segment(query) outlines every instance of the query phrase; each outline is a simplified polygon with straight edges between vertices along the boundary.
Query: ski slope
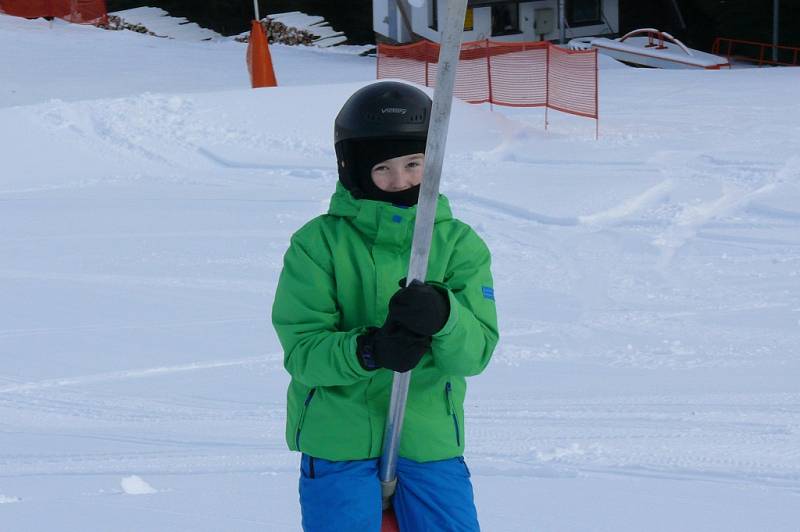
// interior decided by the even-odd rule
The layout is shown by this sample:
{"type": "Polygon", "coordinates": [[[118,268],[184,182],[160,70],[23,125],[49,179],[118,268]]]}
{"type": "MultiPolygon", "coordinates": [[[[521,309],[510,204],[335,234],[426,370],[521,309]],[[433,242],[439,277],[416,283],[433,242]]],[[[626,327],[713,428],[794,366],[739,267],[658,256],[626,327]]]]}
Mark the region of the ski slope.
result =
{"type": "MultiPolygon", "coordinates": [[[[324,212],[337,179],[331,128],[336,111],[352,92],[375,77],[374,59],[328,50],[275,46],[271,50],[281,88],[249,90],[242,44],[222,39],[194,42],[0,16],[0,313],[0,531],[299,531],[298,458],[283,444],[286,374],[268,315],[289,236],[310,218],[324,212]]],[[[492,251],[502,341],[486,373],[470,380],[466,406],[467,453],[482,525],[486,531],[742,531],[797,532],[800,514],[800,109],[795,102],[800,70],[787,68],[701,72],[610,68],[601,70],[599,141],[591,121],[550,112],[551,129],[544,131],[542,110],[455,104],[442,185],[456,215],[476,228],[492,251]]]]}

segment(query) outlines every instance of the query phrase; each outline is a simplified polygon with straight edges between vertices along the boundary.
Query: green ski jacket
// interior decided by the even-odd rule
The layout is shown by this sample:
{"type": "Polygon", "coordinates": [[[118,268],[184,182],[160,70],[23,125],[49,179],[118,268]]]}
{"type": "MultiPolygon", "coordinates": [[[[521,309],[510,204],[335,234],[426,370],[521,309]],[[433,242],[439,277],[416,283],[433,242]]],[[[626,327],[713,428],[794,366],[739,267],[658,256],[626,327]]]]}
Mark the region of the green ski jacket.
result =
{"type": "MultiPolygon", "coordinates": [[[[407,274],[417,206],[407,208],[370,200],[357,200],[338,182],[328,213],[312,220],[294,234],[284,260],[272,310],[272,321],[284,351],[284,366],[291,376],[288,392],[286,438],[290,449],[332,461],[377,458],[381,453],[393,373],[385,368],[370,372],[362,368],[356,356],[356,338],[370,326],[381,327],[387,316],[389,299],[399,288],[398,282],[407,274]]],[[[448,292],[451,313],[443,329],[433,337],[432,346],[412,373],[399,455],[420,462],[452,458],[463,454],[465,377],[481,373],[488,364],[498,339],[498,333],[489,250],[477,234],[467,225],[453,218],[447,198],[439,195],[427,279],[448,292]]]]}

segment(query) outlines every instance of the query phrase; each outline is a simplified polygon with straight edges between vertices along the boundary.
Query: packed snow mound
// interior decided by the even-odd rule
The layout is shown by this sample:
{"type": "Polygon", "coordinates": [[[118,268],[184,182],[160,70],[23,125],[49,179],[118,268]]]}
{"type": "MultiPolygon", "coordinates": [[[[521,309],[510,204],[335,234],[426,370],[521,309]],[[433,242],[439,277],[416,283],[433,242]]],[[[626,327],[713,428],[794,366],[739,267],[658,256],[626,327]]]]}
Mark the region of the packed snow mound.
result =
{"type": "Polygon", "coordinates": [[[333,29],[323,17],[310,15],[297,11],[292,12],[269,14],[267,18],[275,22],[282,24],[287,27],[307,32],[315,37],[313,44],[320,47],[327,47],[336,45],[345,42],[347,39],[344,33],[333,29]]]}
{"type": "Polygon", "coordinates": [[[113,12],[108,14],[120,17],[126,22],[143,26],[158,36],[184,41],[205,41],[220,38],[220,34],[212,30],[204,28],[193,22],[189,22],[186,18],[172,16],[163,9],[154,7],[140,7],[131,9],[113,12]]]}
{"type": "Polygon", "coordinates": [[[21,502],[21,499],[17,497],[8,496],[0,494],[0,504],[10,504],[14,503],[21,502]]]}
{"type": "Polygon", "coordinates": [[[125,494],[132,495],[141,495],[154,494],[159,492],[148,483],[140,477],[136,475],[126,477],[122,478],[120,484],[125,494]]]}

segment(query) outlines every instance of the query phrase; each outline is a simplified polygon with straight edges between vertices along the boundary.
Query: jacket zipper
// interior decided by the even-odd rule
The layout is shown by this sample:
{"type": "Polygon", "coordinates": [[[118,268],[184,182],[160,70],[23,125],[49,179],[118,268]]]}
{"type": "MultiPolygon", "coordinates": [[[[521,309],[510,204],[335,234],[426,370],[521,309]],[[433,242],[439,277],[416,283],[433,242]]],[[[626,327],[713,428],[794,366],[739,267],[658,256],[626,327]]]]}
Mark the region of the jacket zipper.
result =
{"type": "Polygon", "coordinates": [[[309,391],[304,403],[303,409],[297,426],[296,433],[295,441],[297,450],[300,450],[300,437],[303,424],[306,413],[309,405],[315,393],[316,388],[311,388],[309,391]]]}
{"type": "Polygon", "coordinates": [[[451,393],[452,393],[452,387],[450,382],[448,381],[445,386],[445,389],[447,401],[448,414],[452,416],[454,424],[457,447],[458,445],[460,448],[460,432],[458,420],[451,393]]]}

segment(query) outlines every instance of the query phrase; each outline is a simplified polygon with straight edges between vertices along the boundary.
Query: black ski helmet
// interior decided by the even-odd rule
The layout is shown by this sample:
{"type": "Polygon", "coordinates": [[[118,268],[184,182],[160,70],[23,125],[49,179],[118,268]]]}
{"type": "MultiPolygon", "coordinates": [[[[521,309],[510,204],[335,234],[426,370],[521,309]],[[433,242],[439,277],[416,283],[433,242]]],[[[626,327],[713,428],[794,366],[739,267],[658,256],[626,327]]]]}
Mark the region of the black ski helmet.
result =
{"type": "Polygon", "coordinates": [[[355,92],[345,103],[336,117],[334,127],[334,141],[339,177],[344,187],[358,198],[361,194],[358,177],[354,173],[356,167],[355,162],[357,156],[355,148],[358,143],[364,141],[393,140],[426,142],[430,118],[432,102],[425,92],[409,84],[393,81],[381,81],[364,87],[355,92]]]}

